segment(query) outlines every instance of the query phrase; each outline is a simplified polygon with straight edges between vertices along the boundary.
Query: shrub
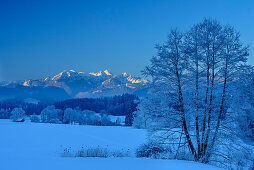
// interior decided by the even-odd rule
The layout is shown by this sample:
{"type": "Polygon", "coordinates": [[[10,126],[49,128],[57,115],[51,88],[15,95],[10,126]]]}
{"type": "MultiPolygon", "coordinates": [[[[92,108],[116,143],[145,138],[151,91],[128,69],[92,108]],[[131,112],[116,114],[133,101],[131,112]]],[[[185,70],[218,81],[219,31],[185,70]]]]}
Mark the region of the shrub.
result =
{"type": "Polygon", "coordinates": [[[122,150],[111,151],[107,148],[99,147],[101,146],[95,147],[83,147],[83,146],[77,151],[73,151],[72,152],[71,147],[67,148],[64,149],[63,153],[61,153],[61,156],[64,157],[98,157],[102,158],[113,157],[130,157],[129,150],[126,151],[122,149],[122,150]]]}
{"type": "Polygon", "coordinates": [[[61,156],[64,157],[72,157],[71,148],[70,146],[69,148],[65,148],[63,152],[62,154],[61,152],[61,156]]]}
{"type": "Polygon", "coordinates": [[[115,151],[111,152],[112,157],[129,157],[130,155],[129,149],[126,151],[122,149],[121,151],[115,151]]]}
{"type": "Polygon", "coordinates": [[[77,157],[100,157],[105,158],[110,156],[110,151],[106,148],[102,148],[98,147],[94,148],[90,148],[84,149],[82,146],[81,150],[77,151],[78,152],[74,155],[77,157]]]}
{"type": "Polygon", "coordinates": [[[159,159],[168,159],[172,157],[172,152],[170,148],[168,147],[164,147],[161,145],[149,143],[147,144],[142,144],[136,151],[136,156],[139,157],[153,158],[157,159],[161,158],[159,159]]]}

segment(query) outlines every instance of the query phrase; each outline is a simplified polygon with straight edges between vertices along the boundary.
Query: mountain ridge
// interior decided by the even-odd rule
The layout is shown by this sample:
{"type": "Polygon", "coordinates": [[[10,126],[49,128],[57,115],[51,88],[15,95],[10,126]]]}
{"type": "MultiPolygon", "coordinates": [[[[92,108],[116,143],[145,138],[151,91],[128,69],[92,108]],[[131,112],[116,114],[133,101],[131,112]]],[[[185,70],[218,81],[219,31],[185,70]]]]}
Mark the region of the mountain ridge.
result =
{"type": "Polygon", "coordinates": [[[130,75],[125,72],[121,74],[115,75],[111,73],[108,69],[103,71],[86,73],[82,72],[78,72],[74,70],[65,70],[53,76],[49,76],[45,78],[37,79],[30,79],[22,81],[15,81],[7,83],[0,83],[0,87],[7,87],[14,88],[18,86],[24,86],[28,88],[39,87],[43,88],[50,87],[54,87],[62,89],[72,98],[98,97],[103,97],[107,96],[120,95],[124,93],[137,94],[144,94],[147,90],[143,89],[148,89],[149,85],[148,81],[142,78],[130,75]],[[142,93],[139,92],[142,91],[142,93]]]}

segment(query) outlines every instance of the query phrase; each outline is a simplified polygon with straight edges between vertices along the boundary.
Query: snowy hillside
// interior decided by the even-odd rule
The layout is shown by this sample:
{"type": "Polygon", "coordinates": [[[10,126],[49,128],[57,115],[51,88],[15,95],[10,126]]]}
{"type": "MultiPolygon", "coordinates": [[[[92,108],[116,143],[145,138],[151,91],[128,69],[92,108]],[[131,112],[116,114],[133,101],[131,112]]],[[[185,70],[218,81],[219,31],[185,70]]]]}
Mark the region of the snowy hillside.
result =
{"type": "Polygon", "coordinates": [[[0,157],[0,169],[5,170],[35,170],[70,170],[68,169],[76,170],[86,169],[93,170],[104,170],[108,169],[115,170],[139,170],[144,169],[148,170],[189,169],[201,170],[206,169],[217,169],[217,168],[210,166],[193,162],[170,160],[159,160],[153,159],[135,158],[133,153],[135,149],[146,140],[146,134],[144,130],[140,130],[124,127],[106,127],[86,126],[70,125],[50,124],[23,122],[25,123],[14,123],[9,120],[0,120],[0,127],[1,137],[0,144],[1,148],[0,157]],[[79,149],[82,145],[89,146],[97,146],[106,147],[112,150],[117,149],[129,149],[131,153],[131,157],[119,158],[88,158],[66,157],[61,157],[60,154],[64,148],[70,147],[74,149],[79,149]]]}

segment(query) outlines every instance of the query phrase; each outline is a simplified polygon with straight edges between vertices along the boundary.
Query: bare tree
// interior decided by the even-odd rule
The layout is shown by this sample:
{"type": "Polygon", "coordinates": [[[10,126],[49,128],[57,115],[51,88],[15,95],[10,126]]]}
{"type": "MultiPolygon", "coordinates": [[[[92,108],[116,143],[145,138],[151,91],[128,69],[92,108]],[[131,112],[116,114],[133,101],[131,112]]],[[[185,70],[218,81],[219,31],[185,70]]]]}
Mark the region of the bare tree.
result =
{"type": "Polygon", "coordinates": [[[172,144],[177,145],[178,149],[187,145],[194,160],[209,163],[212,154],[219,154],[214,152],[214,146],[219,140],[218,134],[223,130],[222,126],[226,121],[222,121],[223,114],[226,114],[229,105],[226,105],[227,95],[229,91],[228,87],[231,81],[234,81],[233,75],[242,68],[240,66],[246,63],[248,54],[248,47],[243,46],[239,39],[240,35],[234,28],[227,26],[223,26],[215,20],[205,19],[200,23],[195,25],[185,34],[176,29],[171,30],[166,43],[162,45],[157,45],[158,54],[151,59],[151,65],[144,70],[144,74],[152,77],[153,82],[156,86],[164,89],[169,96],[168,107],[169,105],[168,115],[162,114],[166,118],[171,119],[181,123],[180,128],[176,126],[156,129],[159,131],[165,131],[165,133],[159,133],[164,140],[170,139],[172,144]],[[167,84],[167,88],[163,87],[167,84]]]}

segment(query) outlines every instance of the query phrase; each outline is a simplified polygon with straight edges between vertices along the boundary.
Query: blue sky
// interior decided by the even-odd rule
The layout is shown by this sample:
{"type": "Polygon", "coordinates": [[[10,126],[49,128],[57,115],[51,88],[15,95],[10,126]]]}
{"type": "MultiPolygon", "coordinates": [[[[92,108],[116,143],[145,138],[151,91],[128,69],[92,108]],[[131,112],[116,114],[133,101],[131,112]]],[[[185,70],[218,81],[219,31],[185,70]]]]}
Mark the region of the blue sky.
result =
{"type": "Polygon", "coordinates": [[[205,17],[215,18],[222,23],[232,25],[241,32],[243,42],[251,46],[249,63],[254,65],[254,0],[248,0],[143,0],[103,0],[63,1],[45,0],[41,1],[9,0],[7,1],[0,1],[0,81],[7,80],[13,80],[32,79],[44,77],[55,74],[63,70],[72,69],[79,71],[92,72],[107,69],[116,74],[126,72],[135,75],[140,75],[140,71],[148,64],[150,59],[156,52],[154,48],[155,44],[164,42],[168,33],[171,28],[179,27],[183,31],[187,29],[192,25],[200,21],[205,17]]]}

